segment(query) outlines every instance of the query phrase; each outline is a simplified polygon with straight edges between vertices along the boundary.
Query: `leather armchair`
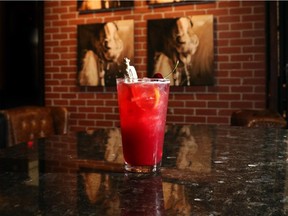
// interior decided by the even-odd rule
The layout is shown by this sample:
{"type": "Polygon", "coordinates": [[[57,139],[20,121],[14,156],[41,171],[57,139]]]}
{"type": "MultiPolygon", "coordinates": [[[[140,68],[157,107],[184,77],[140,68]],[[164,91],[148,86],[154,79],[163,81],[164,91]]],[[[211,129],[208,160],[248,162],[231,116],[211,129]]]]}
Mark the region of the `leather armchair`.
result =
{"type": "Polygon", "coordinates": [[[64,107],[51,107],[29,106],[23,106],[4,110],[0,110],[0,147],[10,147],[22,142],[27,142],[38,138],[45,137],[56,134],[63,134],[67,133],[68,127],[68,110],[64,107]]]}
{"type": "Polygon", "coordinates": [[[278,113],[274,111],[268,110],[264,109],[266,110],[239,110],[232,113],[231,118],[231,126],[235,126],[254,127],[265,127],[282,128],[286,128],[287,124],[284,118],[278,113]]]}

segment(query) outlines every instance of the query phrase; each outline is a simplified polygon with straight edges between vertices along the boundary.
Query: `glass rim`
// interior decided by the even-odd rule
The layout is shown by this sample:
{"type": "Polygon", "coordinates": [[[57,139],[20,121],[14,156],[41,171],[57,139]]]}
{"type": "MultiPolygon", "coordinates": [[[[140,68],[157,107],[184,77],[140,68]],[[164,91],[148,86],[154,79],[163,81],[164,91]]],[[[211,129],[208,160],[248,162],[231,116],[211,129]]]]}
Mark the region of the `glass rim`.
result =
{"type": "Polygon", "coordinates": [[[122,78],[116,78],[117,81],[122,81],[123,79],[123,81],[127,80],[130,81],[128,80],[133,81],[133,80],[136,81],[146,81],[144,80],[151,81],[156,81],[158,80],[163,82],[164,81],[170,82],[170,79],[166,78],[155,78],[151,77],[135,78],[126,78],[120,77],[122,78]]]}

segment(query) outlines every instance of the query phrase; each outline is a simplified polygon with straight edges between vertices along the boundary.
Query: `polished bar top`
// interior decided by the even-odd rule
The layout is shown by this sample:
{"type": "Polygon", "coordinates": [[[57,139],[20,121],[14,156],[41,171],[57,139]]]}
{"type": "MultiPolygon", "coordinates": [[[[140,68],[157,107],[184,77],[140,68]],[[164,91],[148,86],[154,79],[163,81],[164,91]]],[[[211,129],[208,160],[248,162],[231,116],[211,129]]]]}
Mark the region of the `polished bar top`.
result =
{"type": "Polygon", "coordinates": [[[223,126],[179,125],[167,126],[165,137],[163,161],[161,172],[153,175],[132,174],[124,172],[120,129],[115,128],[73,133],[20,144],[14,147],[0,150],[0,215],[62,215],[145,215],[149,216],[160,215],[250,215],[275,215],[279,216],[288,214],[288,200],[287,157],[288,131],[283,129],[264,129],[223,126]]]}

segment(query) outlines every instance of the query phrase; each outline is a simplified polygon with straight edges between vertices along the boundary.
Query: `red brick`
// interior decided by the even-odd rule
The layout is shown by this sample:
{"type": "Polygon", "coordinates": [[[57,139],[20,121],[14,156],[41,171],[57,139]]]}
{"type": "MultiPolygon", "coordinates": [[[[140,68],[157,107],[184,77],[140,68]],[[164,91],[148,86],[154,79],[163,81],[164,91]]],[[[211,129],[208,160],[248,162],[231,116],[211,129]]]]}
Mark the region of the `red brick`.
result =
{"type": "Polygon", "coordinates": [[[193,115],[194,113],[194,109],[182,108],[179,109],[175,108],[174,110],[174,114],[177,115],[178,114],[193,115]]]}
{"type": "Polygon", "coordinates": [[[54,105],[57,106],[65,106],[69,105],[69,103],[66,99],[64,100],[54,100],[54,105]]]}
{"type": "Polygon", "coordinates": [[[211,100],[217,100],[217,95],[212,93],[208,94],[200,94],[196,95],[196,99],[199,100],[203,101],[204,100],[208,100],[206,101],[211,100]]]}
{"type": "Polygon", "coordinates": [[[204,101],[200,101],[196,100],[198,101],[188,101],[185,103],[187,107],[192,107],[190,108],[197,107],[199,108],[200,107],[204,108],[202,107],[206,107],[207,102],[203,100],[204,101]]]}
{"type": "Polygon", "coordinates": [[[185,118],[185,122],[189,122],[189,124],[201,124],[205,123],[203,124],[207,123],[206,121],[206,117],[200,116],[186,116],[185,118]]]}
{"type": "Polygon", "coordinates": [[[229,102],[227,101],[209,101],[208,103],[208,107],[211,108],[228,108],[229,102]]]}
{"type": "Polygon", "coordinates": [[[210,115],[208,116],[212,115],[213,116],[217,114],[216,109],[196,109],[196,115],[199,115],[202,116],[200,115],[204,116],[202,115],[207,116],[210,115]]]}
{"type": "Polygon", "coordinates": [[[167,115],[167,121],[170,122],[184,122],[184,115],[167,115]]]}
{"type": "Polygon", "coordinates": [[[219,78],[218,81],[219,84],[222,85],[240,85],[241,83],[241,79],[237,78],[219,78]]]}
{"type": "Polygon", "coordinates": [[[219,100],[225,100],[229,102],[234,100],[239,101],[241,99],[241,95],[239,94],[230,94],[226,93],[228,94],[220,94],[219,96],[219,100]]]}
{"type": "Polygon", "coordinates": [[[218,117],[220,116],[216,117],[209,117],[211,116],[207,117],[207,123],[210,124],[226,124],[226,125],[230,124],[230,118],[228,117],[218,117]]]}
{"type": "Polygon", "coordinates": [[[112,127],[113,126],[113,122],[105,121],[97,121],[95,125],[99,127],[112,127]]]}

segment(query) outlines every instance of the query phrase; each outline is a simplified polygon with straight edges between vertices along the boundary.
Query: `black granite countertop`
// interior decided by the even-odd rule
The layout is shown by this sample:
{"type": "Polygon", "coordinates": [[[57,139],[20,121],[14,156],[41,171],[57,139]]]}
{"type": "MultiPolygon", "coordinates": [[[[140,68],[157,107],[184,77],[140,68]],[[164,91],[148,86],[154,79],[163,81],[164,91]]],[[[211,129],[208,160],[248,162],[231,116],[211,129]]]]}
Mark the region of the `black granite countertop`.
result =
{"type": "Polygon", "coordinates": [[[164,153],[161,172],[153,175],[147,175],[133,174],[124,172],[120,130],[118,128],[102,129],[59,136],[54,136],[48,139],[41,139],[33,143],[23,143],[11,148],[0,150],[0,215],[43,215],[47,216],[84,215],[135,215],[139,216],[178,215],[214,216],[221,215],[262,215],[286,215],[288,207],[287,197],[288,193],[287,171],[287,159],[288,131],[283,129],[264,129],[223,126],[181,125],[167,126],[164,147],[164,153]]]}

